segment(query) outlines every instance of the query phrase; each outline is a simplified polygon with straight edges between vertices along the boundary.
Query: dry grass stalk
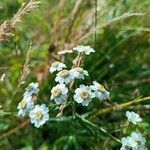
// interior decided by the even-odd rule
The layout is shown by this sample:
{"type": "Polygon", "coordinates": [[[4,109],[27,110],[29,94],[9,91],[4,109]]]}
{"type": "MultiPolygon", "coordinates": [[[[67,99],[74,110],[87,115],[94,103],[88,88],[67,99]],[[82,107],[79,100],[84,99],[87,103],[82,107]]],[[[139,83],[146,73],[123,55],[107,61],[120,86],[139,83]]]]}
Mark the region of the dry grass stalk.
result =
{"type": "Polygon", "coordinates": [[[83,1],[84,0],[80,0],[76,1],[75,5],[68,19],[68,28],[67,41],[72,30],[73,26],[74,23],[78,14],[80,7],[81,9],[81,5],[83,1]]]}
{"type": "Polygon", "coordinates": [[[25,121],[16,127],[9,131],[1,135],[0,134],[0,139],[7,137],[13,134],[17,133],[17,131],[27,126],[27,124],[28,126],[30,122],[31,121],[27,120],[25,121]]]}
{"type": "MultiPolygon", "coordinates": [[[[129,12],[125,13],[122,15],[118,17],[116,17],[108,21],[103,23],[99,26],[97,26],[96,31],[100,30],[102,28],[107,27],[107,26],[122,20],[133,16],[141,16],[145,14],[141,13],[136,13],[129,12]]],[[[82,35],[80,39],[76,40],[78,42],[76,43],[81,43],[82,41],[86,39],[93,34],[94,31],[95,33],[95,28],[91,28],[89,32],[84,35],[82,35]]]]}
{"type": "Polygon", "coordinates": [[[105,114],[112,113],[114,111],[125,109],[125,108],[130,106],[135,105],[142,102],[147,101],[149,100],[150,102],[150,96],[147,97],[135,99],[131,101],[127,101],[127,102],[116,105],[109,108],[104,108],[106,109],[99,110],[96,112],[90,117],[91,119],[105,114]]]}
{"type": "Polygon", "coordinates": [[[31,0],[27,3],[24,3],[22,4],[20,9],[18,11],[10,21],[6,21],[2,24],[0,26],[0,42],[7,40],[9,37],[13,36],[13,33],[12,32],[21,21],[22,16],[26,15],[27,14],[32,10],[36,8],[40,2],[35,0],[31,0]]]}
{"type": "Polygon", "coordinates": [[[22,74],[19,80],[19,82],[17,86],[15,93],[14,91],[14,96],[16,94],[21,85],[25,83],[25,81],[29,75],[30,74],[29,63],[30,59],[31,47],[31,43],[30,46],[28,50],[27,51],[26,59],[25,60],[25,64],[23,65],[23,69],[22,74]]]}
{"type": "Polygon", "coordinates": [[[64,7],[66,0],[60,0],[58,7],[58,12],[59,14],[56,19],[54,23],[53,27],[51,31],[51,35],[53,35],[54,42],[57,38],[58,34],[59,33],[57,33],[60,28],[61,24],[61,20],[64,13],[63,9],[64,11],[64,7]]]}

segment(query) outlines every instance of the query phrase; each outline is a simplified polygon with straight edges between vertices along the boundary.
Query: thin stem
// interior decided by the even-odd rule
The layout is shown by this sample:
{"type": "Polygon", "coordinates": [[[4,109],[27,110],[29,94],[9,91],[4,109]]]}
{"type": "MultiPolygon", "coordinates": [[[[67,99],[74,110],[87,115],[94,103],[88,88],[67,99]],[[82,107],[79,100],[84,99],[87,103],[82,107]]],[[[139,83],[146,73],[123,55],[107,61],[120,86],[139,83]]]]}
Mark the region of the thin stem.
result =
{"type": "Polygon", "coordinates": [[[21,124],[8,132],[4,133],[5,134],[0,135],[0,139],[7,137],[15,133],[19,130],[23,128],[28,125],[29,125],[30,121],[28,120],[25,121],[21,124]]]}
{"type": "Polygon", "coordinates": [[[116,141],[120,143],[120,140],[110,134],[102,127],[100,127],[97,125],[82,117],[78,114],[75,114],[77,118],[81,121],[94,128],[97,129],[105,134],[116,141]]]}
{"type": "Polygon", "coordinates": [[[114,106],[112,106],[112,107],[101,110],[100,110],[94,114],[93,114],[91,118],[94,118],[99,116],[103,114],[111,113],[113,111],[120,110],[125,108],[131,105],[132,105],[142,102],[149,100],[150,100],[150,96],[148,96],[148,97],[136,99],[131,101],[127,102],[114,106]]]}
{"type": "Polygon", "coordinates": [[[72,115],[74,119],[75,117],[75,101],[73,99],[72,104],[72,115]]]}
{"type": "Polygon", "coordinates": [[[97,38],[97,0],[95,0],[95,16],[94,20],[95,18],[94,24],[95,22],[95,27],[94,38],[95,46],[96,48],[97,38]]]}

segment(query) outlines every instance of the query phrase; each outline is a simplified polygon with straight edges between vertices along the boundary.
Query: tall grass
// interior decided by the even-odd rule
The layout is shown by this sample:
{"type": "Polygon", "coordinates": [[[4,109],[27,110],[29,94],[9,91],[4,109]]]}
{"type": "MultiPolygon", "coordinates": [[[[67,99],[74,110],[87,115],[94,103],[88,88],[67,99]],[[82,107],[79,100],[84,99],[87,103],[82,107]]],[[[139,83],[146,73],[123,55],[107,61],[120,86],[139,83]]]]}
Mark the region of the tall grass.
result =
{"type": "MultiPolygon", "coordinates": [[[[149,105],[150,73],[150,63],[149,34],[150,30],[149,25],[149,0],[138,1],[124,0],[119,1],[111,0],[107,1],[103,0],[57,0],[53,1],[45,0],[39,2],[35,0],[28,1],[18,0],[11,1],[7,0],[0,1],[0,70],[0,119],[0,149],[23,149],[27,150],[34,149],[44,150],[49,149],[77,149],[82,149],[105,150],[118,149],[122,146],[113,137],[122,138],[122,132],[118,131],[122,126],[126,119],[124,114],[126,110],[134,110],[142,116],[143,122],[139,127],[143,132],[147,140],[147,149],[150,149],[150,131],[149,105]],[[110,104],[107,105],[101,104],[97,101],[93,102],[88,108],[79,107],[75,108],[77,112],[75,121],[70,115],[71,113],[68,107],[64,108],[64,115],[60,118],[54,117],[59,113],[59,108],[49,101],[50,95],[50,90],[55,84],[53,80],[53,75],[49,74],[48,69],[51,63],[56,60],[65,61],[69,67],[75,57],[74,53],[63,56],[58,55],[57,52],[65,49],[70,49],[79,44],[91,45],[97,51],[85,59],[84,68],[89,71],[90,76],[86,82],[90,84],[95,79],[107,87],[111,93],[110,104]],[[39,103],[46,102],[49,106],[51,118],[47,125],[40,129],[35,129],[26,118],[21,119],[17,115],[17,104],[21,99],[25,88],[31,81],[40,82],[40,92],[38,100],[39,103]]],[[[124,131],[127,135],[130,131],[124,131]]]]}

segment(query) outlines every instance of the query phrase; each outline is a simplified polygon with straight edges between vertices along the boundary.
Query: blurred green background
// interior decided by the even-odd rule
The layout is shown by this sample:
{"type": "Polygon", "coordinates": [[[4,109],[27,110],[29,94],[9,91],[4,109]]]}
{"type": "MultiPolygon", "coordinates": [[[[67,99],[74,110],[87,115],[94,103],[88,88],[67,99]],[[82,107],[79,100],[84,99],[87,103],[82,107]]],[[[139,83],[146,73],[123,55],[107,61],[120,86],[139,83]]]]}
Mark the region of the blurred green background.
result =
{"type": "MultiPolygon", "coordinates": [[[[41,129],[37,129],[30,125],[5,138],[0,139],[0,149],[15,149],[30,150],[34,149],[45,150],[50,149],[59,150],[82,149],[103,150],[119,149],[120,145],[99,131],[84,124],[77,121],[67,120],[71,114],[71,108],[67,107],[64,113],[65,119],[61,121],[54,120],[58,111],[58,107],[54,106],[54,103],[49,101],[51,88],[55,85],[54,81],[54,76],[47,73],[47,67],[56,57],[58,58],[56,51],[64,49],[68,49],[79,44],[89,45],[95,49],[97,52],[86,57],[84,67],[89,72],[90,76],[87,80],[85,84],[91,84],[93,80],[97,80],[109,89],[112,102],[121,103],[140,97],[145,97],[150,95],[150,31],[150,1],[148,0],[97,0],[78,0],[79,6],[76,0],[42,0],[38,7],[29,14],[22,17],[22,21],[13,32],[14,36],[7,41],[0,43],[0,77],[5,74],[4,80],[0,82],[0,103],[1,107],[0,116],[0,131],[1,135],[16,127],[26,119],[17,118],[17,103],[21,100],[25,88],[31,81],[40,82],[40,93],[38,99],[38,103],[46,103],[50,109],[50,117],[54,118],[49,122],[41,129]],[[31,72],[30,76],[27,78],[26,83],[21,86],[13,98],[13,95],[16,90],[26,56],[27,51],[32,41],[32,47],[29,65],[31,72]],[[127,17],[123,19],[114,20],[125,13],[142,13],[143,15],[127,17]],[[3,112],[10,112],[10,114],[6,114],[3,112]],[[93,30],[97,27],[97,31],[93,30]],[[98,27],[103,26],[102,29],[98,27]]],[[[102,127],[103,126],[111,133],[120,138],[123,136],[122,132],[113,133],[114,129],[120,128],[120,122],[124,123],[126,119],[124,110],[105,115],[97,118],[91,121],[102,127]]],[[[138,105],[127,108],[133,110],[140,114],[144,121],[139,126],[147,140],[147,149],[150,149],[150,120],[149,116],[150,110],[150,106],[148,102],[144,102],[143,106],[138,105]]],[[[5,21],[11,19],[18,10],[23,2],[28,2],[21,0],[0,0],[0,24],[5,21]]],[[[88,108],[78,106],[76,111],[81,114],[108,107],[96,101],[90,104],[88,108]]],[[[73,58],[75,58],[75,54],[67,54],[65,61],[68,66],[71,67],[73,58]]],[[[125,136],[131,130],[127,130],[124,134],[125,136]]]]}

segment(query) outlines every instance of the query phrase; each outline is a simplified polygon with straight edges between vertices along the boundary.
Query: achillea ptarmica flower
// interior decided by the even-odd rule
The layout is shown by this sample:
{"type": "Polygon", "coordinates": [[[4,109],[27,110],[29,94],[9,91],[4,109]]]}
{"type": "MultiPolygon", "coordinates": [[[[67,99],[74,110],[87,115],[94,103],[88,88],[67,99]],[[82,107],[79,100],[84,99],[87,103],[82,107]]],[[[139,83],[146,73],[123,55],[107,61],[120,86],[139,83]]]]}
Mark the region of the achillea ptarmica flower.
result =
{"type": "Polygon", "coordinates": [[[49,116],[48,111],[49,113],[49,108],[45,106],[47,105],[43,104],[41,105],[35,105],[35,107],[30,111],[29,116],[31,120],[31,123],[35,125],[34,126],[38,128],[44,124],[45,122],[49,120],[49,116]]]}
{"type": "Polygon", "coordinates": [[[146,141],[145,136],[144,138],[140,132],[133,132],[132,131],[131,136],[133,142],[131,143],[132,145],[132,149],[137,150],[144,150],[145,148],[144,149],[146,141]]]}
{"type": "Polygon", "coordinates": [[[92,100],[93,96],[93,94],[90,87],[89,86],[81,85],[80,86],[80,87],[75,90],[74,100],[78,103],[82,103],[83,106],[88,106],[89,102],[92,100]]]}
{"type": "Polygon", "coordinates": [[[60,71],[65,68],[66,68],[66,65],[65,64],[58,61],[57,61],[53,63],[50,68],[49,71],[52,73],[56,71],[60,71]]]}
{"type": "Polygon", "coordinates": [[[51,100],[53,100],[53,98],[56,103],[57,104],[61,104],[66,101],[67,97],[68,89],[65,84],[60,84],[56,85],[56,86],[52,88],[51,92],[52,96],[51,94],[51,100]]]}
{"type": "Polygon", "coordinates": [[[93,91],[94,91],[95,97],[101,100],[103,100],[108,99],[110,94],[102,85],[95,81],[93,81],[93,85],[90,86],[93,91]]]}
{"type": "Polygon", "coordinates": [[[27,87],[25,92],[24,95],[25,96],[31,96],[33,94],[37,94],[39,91],[39,87],[38,89],[39,84],[37,83],[32,83],[34,82],[30,83],[28,87],[27,87]]]}
{"type": "Polygon", "coordinates": [[[74,52],[71,50],[60,50],[62,51],[58,51],[58,55],[63,55],[74,52]]]}
{"type": "Polygon", "coordinates": [[[60,83],[61,84],[65,83],[66,84],[70,83],[74,78],[73,77],[68,70],[64,69],[65,70],[60,71],[57,75],[55,79],[55,81],[60,83]]]}
{"type": "Polygon", "coordinates": [[[26,97],[23,98],[23,99],[18,105],[17,109],[19,109],[18,114],[18,115],[23,117],[32,110],[34,106],[34,102],[32,101],[32,97],[30,96],[26,97]]]}
{"type": "Polygon", "coordinates": [[[120,150],[129,150],[131,148],[132,138],[128,136],[129,137],[124,137],[121,139],[122,147],[121,146],[120,150]]]}
{"type": "Polygon", "coordinates": [[[132,132],[130,136],[126,137],[123,137],[121,140],[122,146],[120,150],[130,150],[132,147],[132,150],[145,150],[144,146],[145,147],[146,140],[142,135],[140,132],[132,132]]]}
{"type": "Polygon", "coordinates": [[[70,70],[70,74],[75,78],[80,79],[84,79],[84,76],[88,76],[89,75],[87,71],[86,70],[82,70],[84,69],[80,67],[75,67],[77,68],[74,68],[70,70]]]}
{"type": "Polygon", "coordinates": [[[73,50],[78,52],[81,53],[86,53],[84,54],[89,55],[91,52],[95,52],[95,50],[89,46],[80,45],[75,47],[74,46],[73,50]]]}
{"type": "Polygon", "coordinates": [[[142,120],[139,115],[139,114],[136,113],[132,111],[127,111],[126,114],[127,117],[129,122],[131,122],[136,125],[137,123],[142,121],[142,120]]]}

